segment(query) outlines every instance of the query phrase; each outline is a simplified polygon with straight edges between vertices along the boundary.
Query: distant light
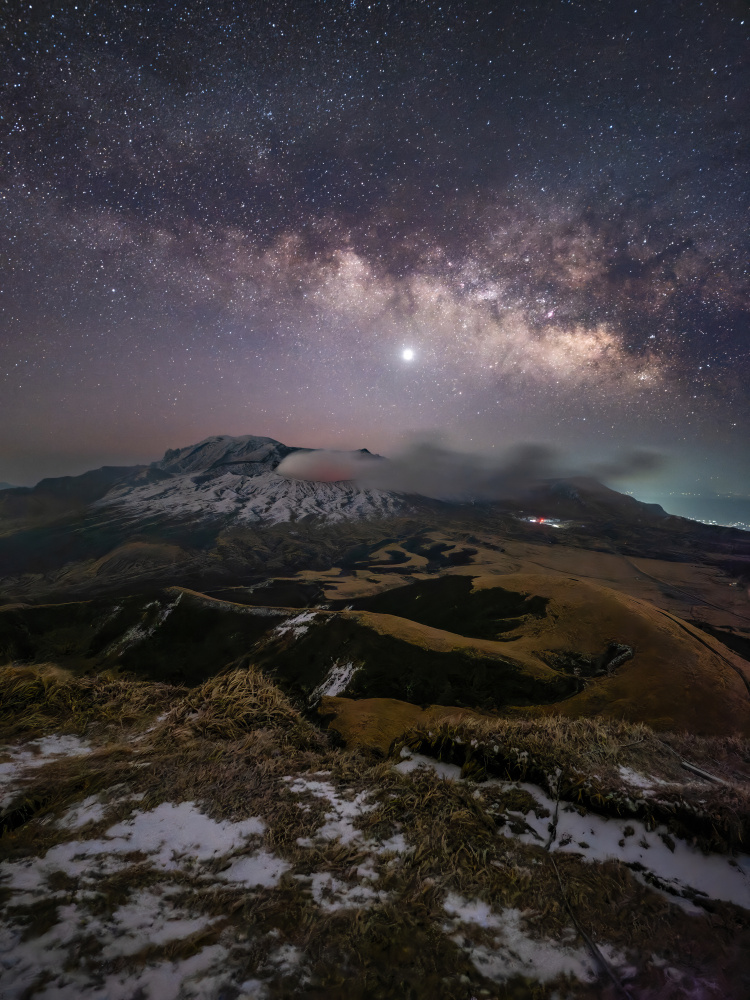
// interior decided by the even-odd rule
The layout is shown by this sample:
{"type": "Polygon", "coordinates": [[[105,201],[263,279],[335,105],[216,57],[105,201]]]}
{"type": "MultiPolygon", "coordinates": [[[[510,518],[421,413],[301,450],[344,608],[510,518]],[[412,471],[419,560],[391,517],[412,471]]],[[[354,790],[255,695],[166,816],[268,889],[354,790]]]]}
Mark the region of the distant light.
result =
{"type": "Polygon", "coordinates": [[[414,359],[415,353],[413,349],[407,348],[403,350],[402,355],[403,360],[407,361],[411,361],[414,359]]]}

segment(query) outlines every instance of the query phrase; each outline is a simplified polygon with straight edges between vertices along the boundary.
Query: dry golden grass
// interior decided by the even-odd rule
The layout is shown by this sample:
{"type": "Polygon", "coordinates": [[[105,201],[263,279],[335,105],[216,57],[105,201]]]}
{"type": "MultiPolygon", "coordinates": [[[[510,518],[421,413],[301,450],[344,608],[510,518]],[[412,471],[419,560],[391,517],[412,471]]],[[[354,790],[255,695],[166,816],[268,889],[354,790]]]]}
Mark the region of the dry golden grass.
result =
{"type": "Polygon", "coordinates": [[[158,726],[159,734],[171,739],[183,739],[198,736],[207,738],[228,740],[237,739],[251,730],[267,726],[298,727],[303,724],[300,713],[283,693],[253,666],[229,668],[188,693],[171,710],[158,726]]]}
{"type": "Polygon", "coordinates": [[[414,729],[396,743],[462,766],[462,775],[481,781],[487,776],[530,781],[563,799],[604,815],[640,817],[649,827],[664,823],[675,835],[699,843],[705,850],[746,850],[750,840],[750,740],[734,737],[703,739],[674,735],[672,747],[666,734],[656,734],[644,725],[605,719],[571,719],[555,716],[536,719],[441,720],[433,726],[414,729]],[[627,782],[619,768],[625,768],[666,783],[648,797],[627,782]],[[692,763],[717,777],[724,775],[721,782],[708,783],[698,780],[682,766],[683,755],[690,751],[692,763]]]}
{"type": "Polygon", "coordinates": [[[164,684],[139,681],[103,674],[90,677],[80,677],[53,664],[22,666],[12,665],[0,666],[0,740],[9,740],[22,736],[29,738],[50,730],[82,733],[92,724],[117,726],[123,728],[142,724],[163,709],[182,693],[183,689],[164,684]]]}
{"type": "MultiPolygon", "coordinates": [[[[518,977],[503,985],[490,983],[474,968],[461,941],[484,941],[485,930],[465,926],[455,940],[445,931],[447,892],[485,901],[497,912],[509,907],[522,911],[524,931],[533,938],[558,940],[571,923],[552,867],[543,848],[522,844],[510,834],[511,814],[533,806],[518,789],[492,798],[473,782],[445,782],[428,769],[403,775],[393,769],[393,761],[364,747],[337,748],[258,669],[237,665],[192,691],[108,678],[77,679],[52,667],[0,670],[0,692],[10,692],[16,711],[40,725],[58,729],[63,718],[96,728],[96,706],[135,706],[153,725],[127,741],[110,742],[88,756],[54,761],[37,770],[23,791],[24,801],[43,802],[24,823],[1,840],[6,857],[34,857],[71,836],[47,820],[90,794],[111,789],[111,809],[85,836],[101,836],[113,821],[163,802],[194,801],[216,820],[260,816],[266,824],[262,845],[291,866],[276,888],[250,891],[177,874],[158,873],[138,858],[124,871],[103,877],[90,901],[91,913],[105,916],[131,899],[134,891],[164,882],[186,909],[220,919],[186,939],[133,956],[134,964],[187,957],[213,941],[228,947],[232,962],[269,983],[269,995],[341,1000],[402,996],[416,1000],[485,998],[549,998],[559,993],[580,999],[607,996],[601,985],[541,984],[518,977]],[[366,790],[372,807],[355,821],[363,836],[349,844],[314,839],[330,805],[325,799],[291,793],[284,777],[320,774],[347,800],[366,790]],[[327,912],[314,903],[305,876],[326,871],[349,886],[357,882],[356,868],[367,860],[377,872],[383,903],[357,909],[327,912]],[[305,978],[272,969],[271,956],[284,943],[303,953],[305,978]],[[372,854],[373,838],[386,838],[400,832],[411,850],[399,856],[372,854]],[[142,792],[138,805],[118,804],[118,796],[142,792]],[[297,842],[312,837],[312,848],[297,842]]],[[[463,764],[466,774],[524,778],[548,788],[547,776],[560,770],[560,789],[592,808],[608,809],[605,785],[585,785],[595,774],[614,782],[620,764],[670,780],[685,778],[676,753],[708,768],[740,768],[749,760],[747,741],[655,736],[646,726],[604,720],[547,719],[499,718],[431,719],[396,742],[463,764]]],[[[558,862],[567,897],[588,932],[619,949],[645,968],[638,986],[660,989],[664,981],[658,969],[645,969],[651,952],[696,965],[733,962],[735,971],[750,948],[750,921],[738,908],[718,903],[708,919],[689,917],[614,861],[597,866],[566,854],[558,862]]],[[[8,911],[35,937],[57,921],[57,907],[81,896],[61,875],[53,886],[60,896],[8,911]]],[[[99,944],[81,939],[86,961],[97,962],[99,944]]]]}
{"type": "Polygon", "coordinates": [[[337,733],[348,747],[371,748],[386,755],[394,741],[409,729],[430,724],[446,718],[485,718],[486,714],[459,707],[433,705],[423,709],[411,703],[391,698],[354,699],[334,696],[323,696],[317,711],[322,718],[327,721],[329,729],[337,733]]]}

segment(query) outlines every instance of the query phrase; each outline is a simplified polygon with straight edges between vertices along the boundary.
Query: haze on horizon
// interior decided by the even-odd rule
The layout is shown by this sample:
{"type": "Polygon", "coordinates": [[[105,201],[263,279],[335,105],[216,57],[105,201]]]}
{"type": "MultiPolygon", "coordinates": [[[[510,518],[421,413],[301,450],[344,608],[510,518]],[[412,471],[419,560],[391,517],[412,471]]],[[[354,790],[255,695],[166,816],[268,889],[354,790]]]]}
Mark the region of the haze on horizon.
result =
{"type": "Polygon", "coordinates": [[[31,5],[7,29],[1,100],[4,147],[0,329],[0,480],[22,484],[111,464],[138,464],[213,434],[270,436],[290,445],[397,453],[408,434],[440,430],[463,452],[491,454],[534,441],[591,461],[646,447],[668,457],[663,471],[616,487],[656,493],[750,493],[748,125],[750,97],[746,6],[737,0],[713,7],[689,0],[668,7],[535,1],[489,8],[481,3],[369,4],[336,0],[329,4],[230,3],[144,10],[95,2],[81,10],[31,5]]]}

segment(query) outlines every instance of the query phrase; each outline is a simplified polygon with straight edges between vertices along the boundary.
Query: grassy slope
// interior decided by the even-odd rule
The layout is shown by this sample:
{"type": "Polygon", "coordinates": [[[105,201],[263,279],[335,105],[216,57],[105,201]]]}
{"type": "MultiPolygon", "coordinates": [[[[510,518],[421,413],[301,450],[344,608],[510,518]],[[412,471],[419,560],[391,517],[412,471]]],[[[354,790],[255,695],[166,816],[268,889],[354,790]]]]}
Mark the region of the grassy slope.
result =
{"type": "Polygon", "coordinates": [[[275,674],[281,684],[304,698],[319,685],[335,660],[343,656],[363,665],[353,680],[354,690],[429,702],[454,691],[467,703],[497,707],[520,699],[525,704],[553,699],[575,688],[572,680],[541,663],[521,664],[506,655],[503,646],[487,641],[469,639],[389,616],[358,612],[316,611],[302,628],[284,630],[283,623],[298,613],[293,609],[253,607],[217,600],[180,588],[114,601],[105,599],[57,605],[8,606],[0,610],[0,653],[9,660],[38,662],[52,659],[78,670],[115,669],[174,683],[196,683],[212,675],[240,656],[250,656],[275,674]]]}
{"type": "MultiPolygon", "coordinates": [[[[516,706],[575,717],[602,713],[666,729],[707,734],[750,733],[750,699],[743,672],[744,662],[718,641],[672,615],[635,598],[572,578],[534,574],[474,577],[472,590],[461,596],[468,626],[475,632],[498,627],[498,640],[461,635],[402,617],[365,610],[309,610],[295,626],[298,610],[238,605],[179,588],[114,601],[106,599],[58,605],[10,606],[0,609],[0,656],[25,663],[51,660],[80,671],[113,669],[173,683],[197,684],[243,656],[268,670],[282,687],[305,703],[337,664],[352,664],[352,677],[340,694],[491,711],[516,706]],[[575,670],[600,661],[614,643],[631,648],[634,656],[605,676],[575,677],[575,670]],[[491,614],[496,594],[498,615],[491,614]]],[[[395,607],[402,591],[411,595],[403,610],[432,622],[444,606],[444,593],[431,581],[383,594],[395,607]]],[[[469,577],[456,580],[463,590],[472,586],[469,577]]]]}
{"type": "MultiPolygon", "coordinates": [[[[596,655],[609,640],[633,646],[636,654],[610,676],[590,679],[585,689],[564,702],[541,710],[576,717],[602,713],[632,721],[644,721],[660,729],[706,733],[742,732],[750,735],[750,700],[743,661],[717,641],[670,614],[640,600],[580,580],[517,574],[500,578],[504,587],[533,592],[549,598],[548,615],[519,629],[512,648],[515,657],[538,656],[544,651],[563,652],[570,650],[596,655]]],[[[478,589],[497,586],[498,577],[475,580],[478,589]]]]}
{"type": "MultiPolygon", "coordinates": [[[[617,976],[627,974],[632,996],[678,1000],[703,993],[740,998],[749,973],[750,911],[706,898],[688,913],[616,861],[591,864],[577,854],[550,852],[524,838],[522,815],[535,801],[520,785],[443,781],[430,771],[395,772],[399,744],[388,761],[359,748],[335,749],[260,672],[234,669],[189,691],[141,682],[77,677],[56,667],[0,669],[0,740],[67,730],[85,734],[97,748],[85,757],[58,759],[30,771],[3,817],[13,821],[0,844],[6,862],[29,871],[45,853],[72,841],[82,850],[110,828],[167,803],[195,802],[218,823],[259,816],[265,825],[260,846],[289,867],[276,886],[256,889],[220,882],[221,859],[201,870],[154,868],[148,852],[122,859],[118,870],[89,881],[50,869],[46,886],[0,897],[0,917],[23,930],[23,948],[40,941],[40,971],[49,935],[64,935],[62,957],[54,957],[54,973],[84,986],[112,974],[135,977],[159,962],[168,962],[175,975],[211,946],[226,950],[216,990],[253,978],[265,984],[269,998],[293,996],[310,1000],[407,996],[415,1000],[465,1000],[470,996],[548,1000],[561,994],[581,1000],[618,995],[604,977],[589,984],[557,975],[546,981],[533,962],[523,971],[512,967],[505,982],[488,978],[471,956],[502,947],[486,922],[461,924],[447,918],[446,907],[457,895],[486,908],[495,921],[516,913],[532,955],[587,953],[570,915],[614,961],[617,976]],[[114,963],[104,951],[108,939],[87,937],[86,926],[111,921],[144,892],[155,892],[167,904],[207,921],[204,931],[164,944],[155,943],[114,963]],[[94,797],[105,811],[82,828],[68,829],[64,820],[71,806],[94,797]],[[331,812],[353,815],[352,840],[327,839],[319,834],[331,812]],[[295,778],[322,782],[334,790],[338,806],[313,794],[289,791],[295,778]],[[314,899],[309,885],[317,878],[330,887],[330,908],[314,899]],[[378,843],[397,834],[407,849],[379,852],[378,843]],[[366,891],[360,903],[335,904],[358,886],[366,891]],[[292,949],[295,960],[282,966],[275,958],[281,945],[292,949]],[[364,794],[368,809],[353,807],[364,794]]],[[[747,821],[747,797],[741,781],[731,789],[681,785],[668,746],[727,777],[750,766],[748,743],[737,739],[659,743],[646,727],[603,721],[466,720],[425,725],[408,734],[406,744],[462,763],[467,774],[502,772],[547,786],[547,774],[557,772],[559,793],[617,816],[629,794],[618,774],[621,765],[674,783],[671,801],[702,802],[702,811],[673,809],[672,836],[699,836],[714,848],[736,844],[747,821]]]]}
{"type": "Polygon", "coordinates": [[[31,606],[11,605],[0,609],[0,655],[7,660],[23,662],[41,662],[52,660],[79,672],[112,670],[175,683],[196,684],[215,674],[228,663],[247,653],[266,632],[294,612],[232,605],[178,588],[114,600],[106,598],[65,604],[31,606]]]}

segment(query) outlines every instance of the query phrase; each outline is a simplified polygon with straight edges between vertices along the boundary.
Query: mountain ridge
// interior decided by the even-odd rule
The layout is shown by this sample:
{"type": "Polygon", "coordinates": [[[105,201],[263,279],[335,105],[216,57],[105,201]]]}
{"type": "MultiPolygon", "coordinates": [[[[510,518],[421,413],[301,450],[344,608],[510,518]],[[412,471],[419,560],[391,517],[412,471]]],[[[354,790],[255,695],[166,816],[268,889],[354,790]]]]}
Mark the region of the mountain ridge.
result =
{"type": "MultiPolygon", "coordinates": [[[[335,889],[347,908],[380,905],[395,944],[373,958],[387,967],[417,926],[394,925],[394,915],[414,908],[457,941],[445,916],[454,896],[428,909],[435,885],[471,886],[473,912],[548,914],[557,883],[563,893],[546,935],[567,950],[572,937],[558,915],[579,910],[599,943],[622,942],[622,926],[644,927],[637,953],[653,954],[654,929],[676,924],[675,945],[663,946],[664,963],[706,941],[726,968],[725,937],[737,938],[738,914],[750,908],[749,801],[750,674],[749,633],[750,535],[688,522],[585,477],[530,480],[504,500],[439,499],[333,479],[358,463],[308,451],[288,471],[328,475],[328,481],[286,477],[276,469],[295,452],[277,441],[250,437],[206,439],[143,467],[110,467],[0,495],[0,723],[6,741],[0,827],[16,875],[8,910],[22,940],[50,912],[73,953],[91,955],[91,914],[66,902],[91,898],[97,913],[111,892],[113,913],[146,912],[139,924],[152,928],[151,898],[161,907],[174,896],[174,872],[157,884],[149,860],[184,857],[190,907],[237,914],[244,935],[257,900],[258,940],[277,936],[267,907],[277,905],[279,927],[320,925],[335,889]],[[239,844],[237,857],[216,858],[215,840],[231,819],[267,839],[239,844]],[[77,865],[70,880],[51,882],[49,860],[63,851],[77,865]],[[101,872],[100,853],[119,843],[133,860],[101,872]],[[256,871],[243,898],[227,887],[227,873],[256,871]],[[195,829],[205,829],[204,868],[196,868],[195,829]],[[147,820],[159,834],[145,843],[129,837],[147,820]],[[269,863],[289,874],[274,890],[265,876],[269,863]],[[42,888],[29,898],[29,870],[42,888]],[[145,892],[121,895],[147,878],[145,892]],[[96,881],[80,883],[83,865],[96,881]]],[[[327,952],[335,929],[363,925],[368,938],[384,939],[371,918],[339,919],[322,927],[327,952]]],[[[469,983],[463,965],[456,1000],[492,991],[469,983]]],[[[534,923],[528,955],[538,956],[540,939],[534,923]]],[[[176,935],[191,926],[174,910],[176,935]]],[[[444,976],[423,994],[443,995],[444,976]]],[[[194,933],[174,947],[194,947],[194,933]]]]}
{"type": "MultiPolygon", "coordinates": [[[[388,555],[388,545],[406,543],[422,530],[443,531],[456,540],[484,533],[496,549],[505,538],[526,538],[545,545],[564,544],[634,555],[686,560],[707,549],[742,574],[750,557],[750,537],[741,531],[712,527],[668,515],[659,505],[645,504],[585,476],[531,480],[509,498],[445,500],[378,487],[354,479],[321,481],[278,474],[279,464],[295,453],[351,457],[353,469],[362,456],[388,462],[366,451],[332,453],[316,449],[296,449],[268,437],[218,435],[182,448],[168,449],[162,458],[147,465],[102,467],[77,476],[43,480],[34,487],[15,488],[0,493],[0,595],[14,600],[156,585],[223,586],[306,570],[327,571],[339,564],[345,573],[367,573],[372,554],[382,549],[369,574],[412,574],[422,556],[388,555]]],[[[471,561],[471,550],[458,547],[447,561],[438,553],[423,560],[430,571],[471,561]]]]}

